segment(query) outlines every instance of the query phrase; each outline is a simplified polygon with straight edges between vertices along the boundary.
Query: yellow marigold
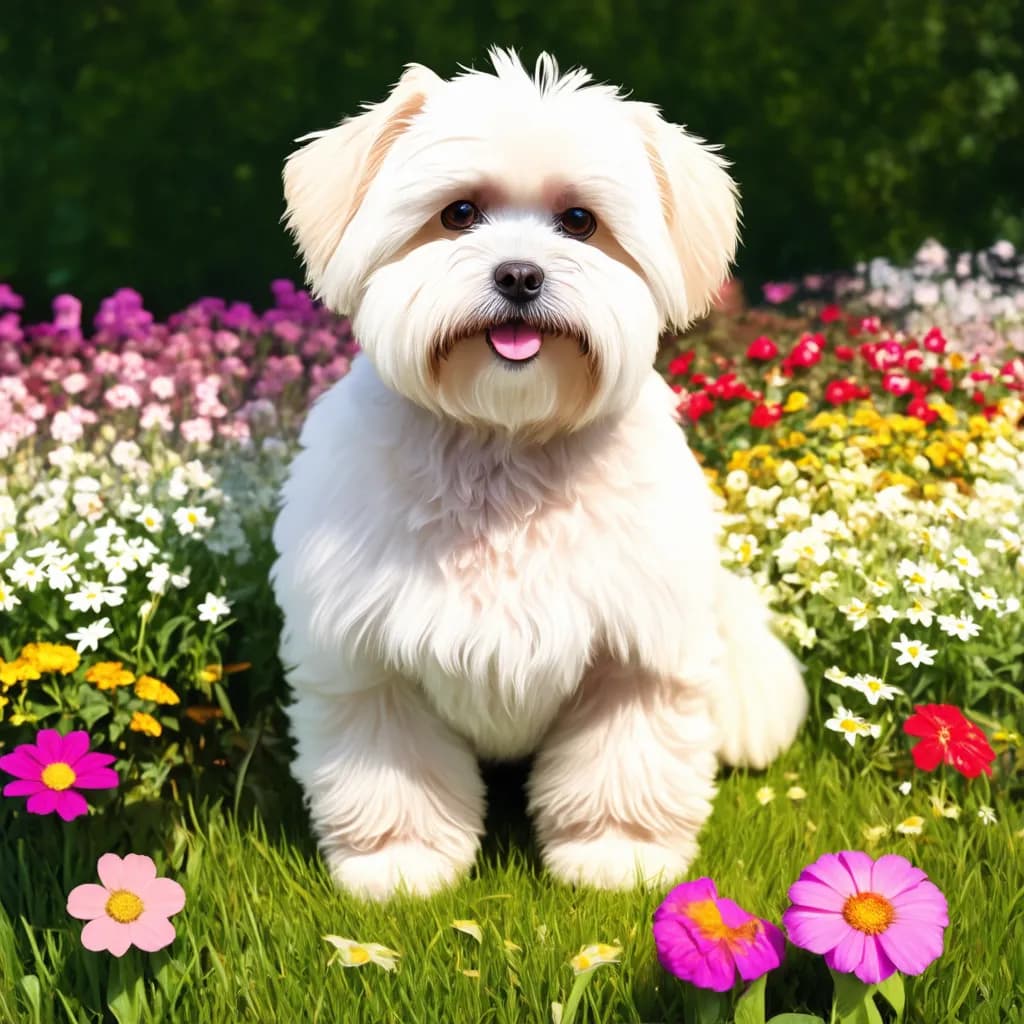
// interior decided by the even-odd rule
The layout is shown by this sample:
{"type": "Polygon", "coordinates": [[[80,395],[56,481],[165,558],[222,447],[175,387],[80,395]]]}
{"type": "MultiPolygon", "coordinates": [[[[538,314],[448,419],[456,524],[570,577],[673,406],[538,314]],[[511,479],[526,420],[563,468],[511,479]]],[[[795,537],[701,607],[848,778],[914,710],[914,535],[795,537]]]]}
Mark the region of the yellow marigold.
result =
{"type": "Polygon", "coordinates": [[[888,415],[885,419],[886,423],[894,432],[919,436],[923,435],[927,431],[927,426],[924,421],[916,417],[906,416],[896,413],[888,415]]]}
{"type": "Polygon", "coordinates": [[[957,410],[945,400],[941,399],[933,398],[928,403],[931,408],[938,413],[940,419],[948,425],[957,425],[959,418],[957,410]]]}
{"type": "Polygon", "coordinates": [[[924,453],[935,468],[941,468],[946,465],[949,448],[943,441],[936,440],[924,448],[924,453]]]}
{"type": "Polygon", "coordinates": [[[801,469],[810,469],[814,470],[822,468],[822,462],[818,455],[812,452],[807,452],[799,458],[796,462],[797,467],[801,469]]]}
{"type": "Polygon", "coordinates": [[[780,449],[788,449],[802,446],[807,443],[808,439],[806,435],[799,431],[792,431],[787,435],[779,439],[777,443],[780,449]]]}
{"type": "Polygon", "coordinates": [[[157,737],[161,735],[162,731],[162,725],[152,716],[143,712],[137,711],[133,713],[129,726],[130,731],[140,732],[150,736],[157,737]]]}
{"type": "Polygon", "coordinates": [[[968,418],[967,426],[971,437],[976,438],[980,437],[983,438],[991,436],[993,432],[992,424],[982,415],[973,415],[968,418]]]}
{"type": "Polygon", "coordinates": [[[846,429],[848,424],[847,418],[843,413],[823,411],[819,413],[807,424],[806,429],[813,431],[828,431],[835,437],[840,437],[846,429]]]}
{"type": "Polygon", "coordinates": [[[884,422],[884,419],[874,407],[862,407],[856,410],[852,418],[853,425],[860,427],[875,428],[880,424],[884,422]]]}
{"type": "Polygon", "coordinates": [[[947,363],[947,368],[954,370],[961,370],[967,365],[965,356],[958,352],[953,352],[948,354],[947,363]]]}
{"type": "Polygon", "coordinates": [[[120,661],[114,662],[100,662],[93,665],[85,672],[85,680],[93,683],[101,690],[112,690],[118,687],[129,685],[134,681],[134,674],[130,671],[125,669],[120,661]]]}
{"type": "Polygon", "coordinates": [[[52,673],[69,674],[77,668],[80,662],[80,656],[74,648],[67,645],[44,642],[25,644],[21,652],[21,657],[34,664],[41,673],[52,673]]]}
{"type": "Polygon", "coordinates": [[[159,704],[174,705],[180,702],[180,696],[162,681],[149,675],[141,675],[136,682],[134,689],[135,694],[142,699],[152,701],[159,704]]]}
{"type": "Polygon", "coordinates": [[[729,472],[739,469],[746,471],[749,467],[751,459],[750,450],[742,449],[734,452],[730,458],[727,468],[729,472]]]}
{"type": "Polygon", "coordinates": [[[803,410],[809,404],[809,398],[806,393],[798,390],[792,392],[788,395],[783,408],[785,413],[790,413],[803,410]]]}
{"type": "Polygon", "coordinates": [[[8,688],[16,683],[39,679],[41,674],[39,670],[34,663],[23,657],[19,657],[10,662],[6,662],[0,657],[0,683],[4,688],[8,688]]]}
{"type": "Polygon", "coordinates": [[[875,489],[879,490],[889,486],[904,485],[911,494],[915,493],[919,485],[918,481],[912,477],[901,472],[888,470],[880,472],[876,480],[875,489]]]}

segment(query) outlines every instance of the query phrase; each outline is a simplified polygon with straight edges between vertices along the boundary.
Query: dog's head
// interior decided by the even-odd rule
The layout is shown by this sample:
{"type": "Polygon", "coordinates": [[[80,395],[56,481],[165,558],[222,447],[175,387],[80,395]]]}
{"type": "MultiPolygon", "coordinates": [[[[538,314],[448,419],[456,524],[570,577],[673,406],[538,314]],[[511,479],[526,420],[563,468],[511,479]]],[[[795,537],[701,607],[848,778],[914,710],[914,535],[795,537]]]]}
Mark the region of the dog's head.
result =
{"type": "Polygon", "coordinates": [[[492,50],[493,73],[468,71],[446,82],[421,65],[409,66],[387,100],[329,130],[315,133],[287,160],[284,175],[288,223],[302,253],[314,293],[337,312],[350,314],[362,347],[387,385],[434,412],[471,424],[544,438],[624,408],[634,400],[654,360],[658,336],[667,324],[682,327],[706,309],[734,254],[737,228],[736,190],[722,159],[699,139],[664,121],[654,106],[624,99],[613,87],[592,84],[582,69],[560,75],[554,59],[542,54],[531,78],[511,51],[492,50]]]}

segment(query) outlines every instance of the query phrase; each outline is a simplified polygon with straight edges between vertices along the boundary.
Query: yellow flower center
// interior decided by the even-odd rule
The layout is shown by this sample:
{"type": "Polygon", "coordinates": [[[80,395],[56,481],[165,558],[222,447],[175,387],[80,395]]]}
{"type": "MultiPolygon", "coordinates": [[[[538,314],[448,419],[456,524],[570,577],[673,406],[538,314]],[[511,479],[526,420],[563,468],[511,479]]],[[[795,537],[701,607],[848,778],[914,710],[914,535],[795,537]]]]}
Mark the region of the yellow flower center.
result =
{"type": "Polygon", "coordinates": [[[855,929],[869,935],[876,935],[885,931],[895,919],[895,911],[889,900],[877,893],[868,892],[856,894],[847,899],[842,910],[843,919],[855,929]]]}
{"type": "Polygon", "coordinates": [[[917,657],[920,651],[920,647],[916,645],[910,645],[907,649],[908,654],[912,657],[917,657]]]}
{"type": "Polygon", "coordinates": [[[845,718],[839,722],[841,730],[848,732],[856,732],[860,731],[860,725],[856,720],[849,718],[845,718]]]}
{"type": "Polygon", "coordinates": [[[113,892],[108,899],[105,909],[108,916],[119,923],[130,923],[134,921],[143,913],[144,907],[142,900],[135,894],[127,890],[121,889],[113,892]]]}
{"type": "Polygon", "coordinates": [[[61,791],[68,789],[75,783],[77,776],[73,769],[66,762],[53,762],[44,768],[41,775],[41,780],[50,790],[61,791]]]}
{"type": "Polygon", "coordinates": [[[873,692],[878,692],[881,688],[881,684],[876,681],[870,680],[866,684],[867,688],[873,692]]]}
{"type": "Polygon", "coordinates": [[[724,941],[731,948],[751,943],[758,934],[761,925],[756,918],[735,927],[727,925],[723,920],[719,908],[713,898],[689,903],[684,906],[683,912],[697,927],[704,937],[712,941],[724,941]]]}
{"type": "Polygon", "coordinates": [[[350,962],[357,965],[361,965],[369,962],[370,956],[366,949],[357,945],[352,945],[349,950],[349,958],[350,962]]]}

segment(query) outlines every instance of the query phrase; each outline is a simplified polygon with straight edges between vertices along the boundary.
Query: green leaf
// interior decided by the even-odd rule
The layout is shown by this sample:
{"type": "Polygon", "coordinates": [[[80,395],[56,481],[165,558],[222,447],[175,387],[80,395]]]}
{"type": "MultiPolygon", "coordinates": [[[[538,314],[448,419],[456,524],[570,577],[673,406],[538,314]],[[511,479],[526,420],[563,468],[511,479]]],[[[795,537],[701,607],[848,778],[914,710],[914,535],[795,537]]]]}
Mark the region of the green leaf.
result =
{"type": "Polygon", "coordinates": [[[833,977],[835,996],[835,1014],[839,1024],[882,1024],[882,1019],[873,999],[876,986],[863,983],[853,975],[830,971],[833,977]]]}
{"type": "Polygon", "coordinates": [[[784,1013],[775,1016],[768,1021],[767,1024],[825,1024],[822,1018],[814,1015],[799,1013],[784,1013]]]}
{"type": "Polygon", "coordinates": [[[896,1024],[900,1024],[903,1019],[906,1000],[903,976],[898,972],[893,974],[887,979],[877,985],[877,990],[896,1012],[896,1024]]]}
{"type": "Polygon", "coordinates": [[[734,1024],[765,1024],[765,990],[767,979],[767,974],[763,974],[751,983],[737,1001],[735,1009],[734,1024]]]}
{"type": "Polygon", "coordinates": [[[697,1024],[720,1024],[728,1019],[728,1008],[726,996],[715,991],[699,988],[694,990],[696,1017],[697,1024]]]}

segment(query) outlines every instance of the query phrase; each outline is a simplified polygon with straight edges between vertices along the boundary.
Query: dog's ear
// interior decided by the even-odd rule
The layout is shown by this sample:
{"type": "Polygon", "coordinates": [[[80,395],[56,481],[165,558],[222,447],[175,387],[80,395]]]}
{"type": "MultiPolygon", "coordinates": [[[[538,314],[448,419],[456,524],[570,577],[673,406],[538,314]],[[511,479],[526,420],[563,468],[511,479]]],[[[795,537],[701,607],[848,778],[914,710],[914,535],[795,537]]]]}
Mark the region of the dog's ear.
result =
{"type": "Polygon", "coordinates": [[[296,242],[305,263],[309,282],[318,290],[327,266],[343,235],[392,145],[423,107],[429,94],[443,81],[425,66],[411,64],[405,71],[387,99],[380,103],[367,106],[363,113],[345,120],[334,128],[309,134],[297,140],[307,144],[287,157],[283,174],[286,205],[285,221],[296,242]]]}
{"type": "Polygon", "coordinates": [[[737,246],[739,213],[737,185],[725,170],[729,164],[701,139],[664,120],[655,106],[634,102],[635,112],[643,135],[647,152],[661,196],[662,208],[681,271],[682,291],[672,296],[667,313],[668,322],[681,329],[708,310],[715,294],[727,276],[737,246]]]}

